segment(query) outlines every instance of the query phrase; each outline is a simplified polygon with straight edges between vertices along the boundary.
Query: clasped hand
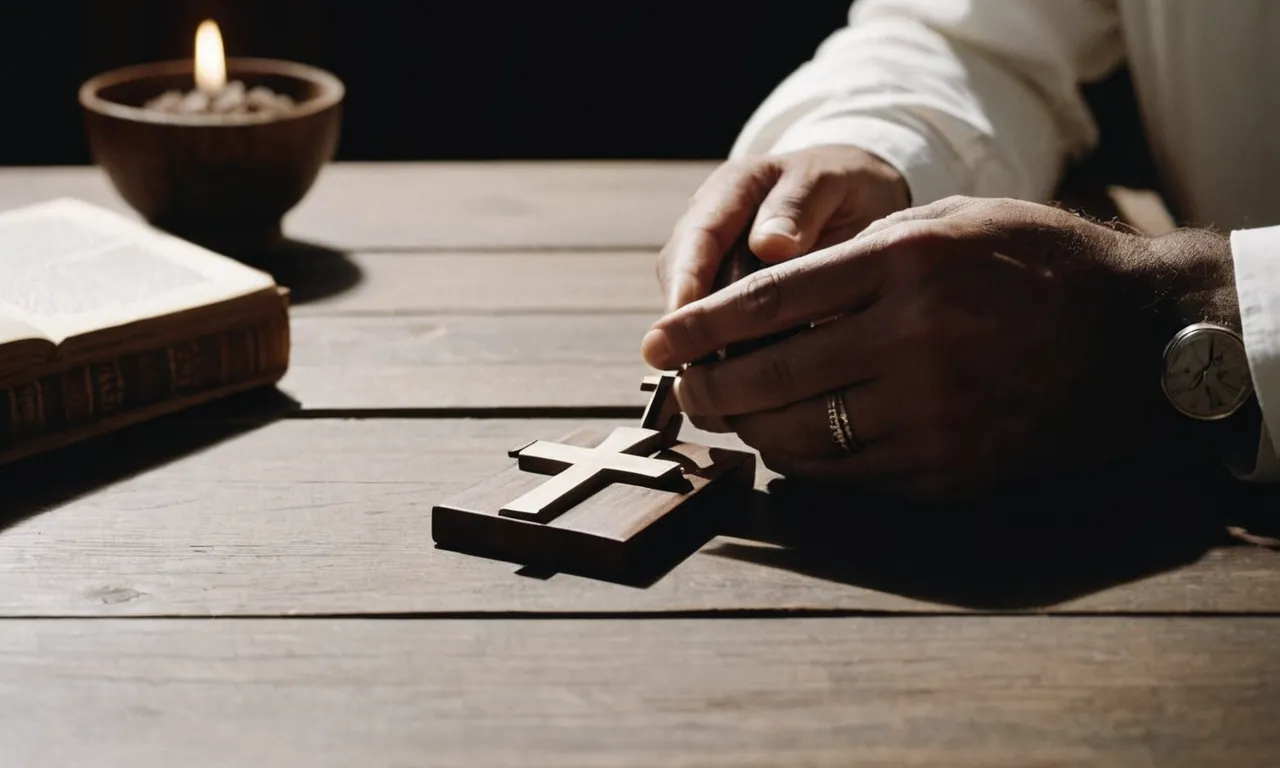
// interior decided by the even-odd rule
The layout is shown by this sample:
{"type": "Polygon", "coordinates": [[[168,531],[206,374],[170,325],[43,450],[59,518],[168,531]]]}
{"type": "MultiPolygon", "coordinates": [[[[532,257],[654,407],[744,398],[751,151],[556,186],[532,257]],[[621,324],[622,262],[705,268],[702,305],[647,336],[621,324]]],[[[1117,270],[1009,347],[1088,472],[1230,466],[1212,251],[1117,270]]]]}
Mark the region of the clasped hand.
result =
{"type": "Polygon", "coordinates": [[[1152,438],[1152,425],[1163,411],[1157,399],[1160,345],[1156,343],[1150,309],[1159,286],[1159,240],[1117,230],[1053,207],[1011,200],[955,198],[883,216],[855,236],[779,262],[728,288],[685,302],[660,319],[642,341],[643,359],[656,369],[673,370],[734,343],[800,327],[799,333],[747,355],[683,370],[674,392],[695,426],[735,433],[760,452],[765,464],[784,475],[864,485],[886,493],[921,500],[948,500],[985,490],[996,484],[1127,455],[1152,438]],[[829,425],[827,393],[841,396],[857,446],[850,452],[836,443],[829,425]]]}

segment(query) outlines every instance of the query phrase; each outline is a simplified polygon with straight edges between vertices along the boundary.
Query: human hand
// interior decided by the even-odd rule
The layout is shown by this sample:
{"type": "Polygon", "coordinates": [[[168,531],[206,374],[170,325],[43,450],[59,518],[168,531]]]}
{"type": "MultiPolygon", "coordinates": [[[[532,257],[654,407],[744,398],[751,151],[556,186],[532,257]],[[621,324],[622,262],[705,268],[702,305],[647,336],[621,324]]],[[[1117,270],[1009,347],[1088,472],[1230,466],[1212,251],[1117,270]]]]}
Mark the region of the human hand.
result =
{"type": "Polygon", "coordinates": [[[1160,356],[1166,340],[1151,309],[1157,294],[1192,290],[1189,275],[1198,275],[1200,290],[1229,288],[1230,258],[1187,247],[1176,237],[1154,239],[1119,231],[1052,207],[1010,200],[952,198],[889,216],[851,240],[768,269],[660,318],[642,342],[643,358],[655,368],[672,370],[726,344],[825,319],[809,330],[737,358],[682,370],[675,390],[683,411],[704,421],[722,419],[776,471],[795,477],[857,483],[917,500],[947,500],[978,492],[998,483],[1128,455],[1157,440],[1154,431],[1170,411],[1159,395],[1160,356]],[[843,452],[829,428],[827,393],[836,393],[843,402],[857,449],[843,452]]]}
{"type": "Polygon", "coordinates": [[[657,271],[668,312],[708,295],[719,265],[732,245],[751,226],[748,246],[761,261],[774,264],[850,238],[870,223],[910,204],[906,183],[897,171],[875,155],[851,146],[822,146],[777,156],[754,158],[722,164],[698,189],[659,256],[657,271]]]}

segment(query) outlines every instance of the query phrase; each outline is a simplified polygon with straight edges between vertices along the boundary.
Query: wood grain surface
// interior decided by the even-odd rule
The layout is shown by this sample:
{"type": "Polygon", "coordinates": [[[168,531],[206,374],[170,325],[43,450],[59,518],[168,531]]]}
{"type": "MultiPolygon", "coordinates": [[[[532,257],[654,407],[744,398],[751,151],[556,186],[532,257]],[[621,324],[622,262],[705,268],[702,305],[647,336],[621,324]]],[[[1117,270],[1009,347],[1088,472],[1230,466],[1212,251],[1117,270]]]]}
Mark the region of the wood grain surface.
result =
{"type": "MultiPolygon", "coordinates": [[[[1280,552],[1229,538],[1212,502],[1226,498],[1187,481],[1152,497],[1155,481],[1111,476],[993,500],[968,510],[916,510],[856,496],[835,496],[792,489],[762,468],[753,501],[720,536],[645,587],[626,586],[572,576],[520,572],[519,565],[435,549],[430,533],[432,505],[510,465],[507,450],[540,438],[556,439],[584,425],[612,426],[617,420],[453,419],[286,419],[269,423],[229,419],[157,424],[1,473],[6,524],[0,535],[0,616],[241,615],[400,613],[503,613],[795,611],[894,612],[1280,612],[1280,552]]],[[[686,430],[684,437],[726,447],[738,445],[732,438],[686,430]]],[[[1266,512],[1275,497],[1238,506],[1266,512]]]]}
{"type": "Polygon", "coordinates": [[[293,320],[292,360],[281,387],[308,409],[567,407],[642,407],[648,396],[639,389],[643,378],[654,371],[640,360],[640,340],[653,321],[650,315],[529,315],[502,315],[371,317],[296,316],[293,320]]]}
{"type": "Polygon", "coordinates": [[[745,766],[1166,766],[1251,768],[1274,765],[1280,752],[1280,655],[1280,619],[1074,619],[1032,618],[708,620],[316,620],[0,621],[0,752],[10,768],[58,765],[141,768],[261,765],[276,768],[346,766],[652,766],[656,765],[745,766]]]}
{"type": "MultiPolygon", "coordinates": [[[[343,250],[418,249],[658,248],[666,241],[687,200],[716,165],[696,162],[538,162],[376,163],[334,163],[324,169],[310,193],[285,219],[285,234],[306,243],[343,250]]],[[[0,168],[0,210],[60,196],[71,196],[130,212],[98,168],[0,168]]]]}
{"type": "Polygon", "coordinates": [[[655,273],[657,251],[433,252],[357,252],[350,254],[291,249],[262,264],[292,291],[293,315],[377,315],[558,313],[562,314],[609,313],[647,314],[656,318],[662,309],[662,297],[655,273]]]}
{"type": "MultiPolygon", "coordinates": [[[[712,163],[558,163],[333,164],[285,224],[293,243],[259,263],[293,290],[293,364],[280,389],[248,394],[0,470],[0,764],[11,766],[645,765],[1268,766],[1280,764],[1280,738],[1271,724],[1280,712],[1280,487],[1237,484],[1198,469],[1131,467],[1004,492],[962,507],[927,509],[789,483],[761,466],[754,495],[700,551],[643,584],[617,584],[436,549],[430,539],[432,505],[509,465],[508,449],[587,427],[640,423],[640,338],[661,309],[653,259],[712,163]]],[[[0,209],[65,195],[124,208],[96,168],[0,168],[0,209]]],[[[1170,226],[1140,191],[1127,198],[1154,232],[1170,226]]],[[[684,439],[741,448],[734,438],[685,429],[684,439]]]]}
{"type": "Polygon", "coordinates": [[[634,252],[536,253],[360,253],[349,258],[303,252],[284,252],[269,266],[295,292],[291,368],[282,386],[305,407],[315,409],[579,407],[641,407],[648,397],[638,389],[642,377],[653,372],[640,358],[640,340],[661,311],[661,297],[654,274],[655,255],[634,252]]]}

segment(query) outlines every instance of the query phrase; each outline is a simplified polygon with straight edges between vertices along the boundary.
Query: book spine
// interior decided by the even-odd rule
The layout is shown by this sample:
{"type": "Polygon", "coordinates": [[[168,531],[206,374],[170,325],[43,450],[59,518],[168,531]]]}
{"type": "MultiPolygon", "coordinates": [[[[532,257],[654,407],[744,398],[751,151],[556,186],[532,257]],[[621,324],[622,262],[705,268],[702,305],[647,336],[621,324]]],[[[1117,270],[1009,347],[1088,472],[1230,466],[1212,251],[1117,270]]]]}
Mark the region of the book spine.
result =
{"type": "Polygon", "coordinates": [[[288,366],[290,341],[287,313],[258,323],[200,336],[160,348],[120,356],[113,359],[90,362],[0,390],[0,452],[28,441],[143,409],[166,400],[232,387],[246,382],[282,376],[288,366]]]}

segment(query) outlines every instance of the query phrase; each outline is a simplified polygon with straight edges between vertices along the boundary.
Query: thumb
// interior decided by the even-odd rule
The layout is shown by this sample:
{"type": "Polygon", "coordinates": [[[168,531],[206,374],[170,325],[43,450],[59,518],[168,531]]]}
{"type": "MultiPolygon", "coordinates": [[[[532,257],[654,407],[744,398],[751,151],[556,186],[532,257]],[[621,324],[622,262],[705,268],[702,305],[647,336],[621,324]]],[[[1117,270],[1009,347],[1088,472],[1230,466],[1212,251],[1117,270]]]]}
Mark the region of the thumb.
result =
{"type": "Polygon", "coordinates": [[[796,169],[785,173],[770,191],[758,209],[750,238],[750,248],[763,262],[776,263],[797,257],[812,249],[830,219],[846,199],[846,182],[835,176],[817,176],[805,169],[796,169]]]}

